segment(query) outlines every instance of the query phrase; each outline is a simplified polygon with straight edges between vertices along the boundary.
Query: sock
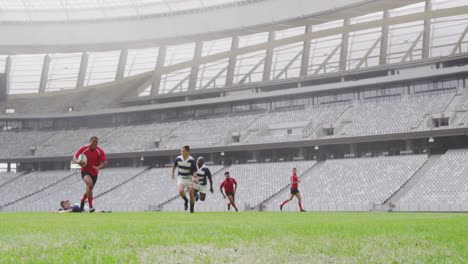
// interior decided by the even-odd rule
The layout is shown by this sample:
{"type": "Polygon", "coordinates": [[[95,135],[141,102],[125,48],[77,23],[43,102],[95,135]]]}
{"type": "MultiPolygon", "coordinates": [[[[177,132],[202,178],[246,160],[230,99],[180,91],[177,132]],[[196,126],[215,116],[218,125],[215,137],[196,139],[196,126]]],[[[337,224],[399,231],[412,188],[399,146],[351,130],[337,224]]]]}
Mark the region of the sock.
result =
{"type": "Polygon", "coordinates": [[[185,197],[182,197],[182,199],[186,202],[189,200],[185,197]]]}
{"type": "Polygon", "coordinates": [[[231,205],[236,209],[237,209],[236,205],[234,204],[231,205]]]}
{"type": "Polygon", "coordinates": [[[85,196],[84,194],[81,200],[81,203],[84,203],[87,197],[86,193],[85,196]]]}
{"type": "Polygon", "coordinates": [[[93,208],[93,203],[92,205],[93,199],[92,195],[91,197],[88,197],[88,201],[90,209],[91,208],[93,208]]]}
{"type": "Polygon", "coordinates": [[[298,202],[300,210],[303,210],[302,205],[303,204],[299,203],[298,202]]]}
{"type": "Polygon", "coordinates": [[[283,206],[289,201],[287,200],[286,200],[282,202],[281,206],[283,206]]]}

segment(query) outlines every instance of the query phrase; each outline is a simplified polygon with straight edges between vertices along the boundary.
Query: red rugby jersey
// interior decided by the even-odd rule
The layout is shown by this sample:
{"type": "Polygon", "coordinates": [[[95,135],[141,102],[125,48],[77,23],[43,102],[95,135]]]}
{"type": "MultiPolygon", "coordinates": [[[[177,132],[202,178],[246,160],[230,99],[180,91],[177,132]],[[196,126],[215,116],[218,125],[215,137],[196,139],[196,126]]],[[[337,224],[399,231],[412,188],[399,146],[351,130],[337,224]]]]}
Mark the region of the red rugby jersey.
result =
{"type": "Polygon", "coordinates": [[[291,188],[293,188],[297,189],[298,187],[298,183],[292,183],[294,182],[298,182],[298,178],[296,174],[293,174],[291,177],[291,184],[292,182],[291,188]]]}
{"type": "Polygon", "coordinates": [[[87,172],[91,174],[93,176],[97,176],[98,172],[93,166],[98,166],[103,162],[107,160],[106,154],[105,153],[100,147],[96,147],[96,149],[91,149],[89,145],[87,145],[82,147],[77,151],[75,155],[75,159],[77,159],[80,154],[84,154],[87,158],[87,162],[86,166],[82,167],[81,170],[83,172],[87,172]]]}
{"type": "Polygon", "coordinates": [[[232,178],[226,179],[220,184],[220,188],[223,188],[224,186],[224,190],[227,194],[229,192],[234,193],[235,191],[234,184],[238,185],[235,179],[231,177],[232,178]]]}

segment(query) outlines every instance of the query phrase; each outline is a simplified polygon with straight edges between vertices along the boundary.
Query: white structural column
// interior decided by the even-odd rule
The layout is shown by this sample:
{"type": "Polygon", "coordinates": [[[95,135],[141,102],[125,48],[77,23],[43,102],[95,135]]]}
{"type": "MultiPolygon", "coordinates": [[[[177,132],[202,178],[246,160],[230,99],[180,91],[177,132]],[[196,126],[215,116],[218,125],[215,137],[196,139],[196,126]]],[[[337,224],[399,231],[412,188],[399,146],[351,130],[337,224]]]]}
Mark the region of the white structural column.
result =
{"type": "Polygon", "coordinates": [[[163,68],[164,66],[166,55],[167,50],[167,46],[163,46],[159,48],[157,61],[156,63],[156,71],[155,71],[153,75],[153,79],[150,96],[151,95],[157,95],[159,92],[161,77],[161,73],[157,71],[159,69],[163,68]]]}
{"type": "MultiPolygon", "coordinates": [[[[301,61],[300,76],[300,77],[304,77],[308,75],[308,71],[310,55],[310,47],[311,39],[305,39],[303,45],[303,52],[301,61]]],[[[305,28],[305,34],[306,34],[312,31],[312,26],[308,25],[305,28]]]]}
{"type": "MultiPolygon", "coordinates": [[[[422,58],[424,59],[429,57],[430,46],[431,38],[431,19],[427,17],[424,21],[424,31],[422,43],[422,58]]],[[[432,4],[431,0],[426,0],[425,3],[425,12],[429,14],[432,10],[432,4]]]]}
{"type": "Polygon", "coordinates": [[[7,56],[6,59],[5,66],[6,84],[6,93],[8,96],[9,92],[10,84],[11,64],[12,60],[11,56],[7,56]]]}
{"type": "Polygon", "coordinates": [[[43,64],[40,81],[39,88],[39,93],[45,93],[47,84],[48,75],[51,58],[48,54],[44,57],[43,64]]]}
{"type": "Polygon", "coordinates": [[[119,61],[116,73],[116,75],[115,79],[118,80],[122,80],[124,76],[125,68],[127,62],[128,54],[128,49],[122,49],[120,53],[119,61]]]}
{"type": "MultiPolygon", "coordinates": [[[[273,47],[268,47],[266,50],[266,54],[264,66],[263,75],[262,81],[269,81],[271,77],[272,62],[273,54],[273,47]]],[[[275,39],[275,31],[270,31],[268,37],[268,41],[269,43],[274,41],[275,39]]]]}
{"type": "MultiPolygon", "coordinates": [[[[342,72],[346,71],[347,66],[348,52],[349,32],[350,31],[345,31],[344,33],[343,31],[342,38],[341,48],[340,59],[339,68],[342,72]]],[[[350,25],[350,19],[348,18],[346,19],[344,19],[344,27],[346,27],[350,25]]]]}
{"type": "Polygon", "coordinates": [[[78,77],[77,82],[77,88],[83,88],[84,86],[85,79],[86,75],[88,62],[89,56],[87,52],[83,52],[82,55],[78,77]]]}
{"type": "Polygon", "coordinates": [[[200,58],[202,54],[203,46],[203,42],[201,41],[197,41],[195,46],[194,55],[193,61],[195,62],[191,69],[191,73],[189,79],[188,91],[193,91],[196,89],[196,85],[198,76],[200,63],[199,62],[200,58]]]}
{"type": "Polygon", "coordinates": [[[233,85],[234,77],[234,73],[236,65],[237,56],[233,51],[237,50],[239,46],[239,36],[234,36],[232,39],[231,47],[230,52],[232,52],[229,58],[227,73],[226,80],[226,87],[229,87],[233,85]]]}
{"type": "MultiPolygon", "coordinates": [[[[380,49],[379,64],[379,65],[383,65],[386,64],[387,60],[388,47],[389,31],[389,26],[387,25],[383,25],[382,28],[382,33],[380,49]]],[[[383,19],[387,19],[389,16],[389,11],[387,10],[385,10],[383,14],[383,19]]]]}

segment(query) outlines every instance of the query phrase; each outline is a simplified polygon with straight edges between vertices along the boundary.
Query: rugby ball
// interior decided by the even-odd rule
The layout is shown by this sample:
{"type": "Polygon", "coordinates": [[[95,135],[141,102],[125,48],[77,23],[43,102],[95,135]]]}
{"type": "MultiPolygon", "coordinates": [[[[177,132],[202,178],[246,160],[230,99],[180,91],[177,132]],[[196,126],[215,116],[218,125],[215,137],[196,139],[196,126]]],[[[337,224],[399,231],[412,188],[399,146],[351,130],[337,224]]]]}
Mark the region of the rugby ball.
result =
{"type": "Polygon", "coordinates": [[[80,154],[76,160],[77,163],[82,163],[80,162],[84,161],[84,163],[83,167],[86,166],[87,162],[87,158],[86,155],[82,154],[80,154]]]}

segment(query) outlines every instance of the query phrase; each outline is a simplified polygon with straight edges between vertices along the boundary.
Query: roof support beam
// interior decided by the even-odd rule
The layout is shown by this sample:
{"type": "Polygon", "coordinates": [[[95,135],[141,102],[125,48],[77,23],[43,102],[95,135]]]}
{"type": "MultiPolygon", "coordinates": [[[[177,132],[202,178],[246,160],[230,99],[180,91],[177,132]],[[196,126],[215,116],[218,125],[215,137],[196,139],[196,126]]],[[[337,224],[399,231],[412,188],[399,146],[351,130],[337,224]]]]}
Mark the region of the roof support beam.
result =
{"type": "Polygon", "coordinates": [[[365,61],[367,67],[367,59],[368,59],[370,55],[381,41],[382,36],[380,36],[373,44],[369,49],[361,60],[360,60],[355,69],[357,69],[361,68],[362,64],[364,64],[365,61]]]}
{"type": "MultiPolygon", "coordinates": [[[[287,71],[295,61],[297,61],[299,57],[303,54],[303,52],[302,50],[298,52],[288,63],[274,78],[275,79],[279,79],[282,75],[286,73],[287,71]]],[[[287,76],[286,77],[287,79],[287,76]]]]}
{"type": "Polygon", "coordinates": [[[40,82],[39,87],[39,94],[44,93],[46,92],[46,88],[48,79],[48,75],[50,64],[51,59],[48,53],[47,56],[46,54],[43,61],[43,65],[42,69],[40,82]]]}
{"type": "Polygon", "coordinates": [[[202,89],[206,89],[210,87],[211,84],[215,82],[217,78],[219,78],[222,74],[228,70],[228,66],[227,66],[220,71],[206,84],[202,87],[202,89]]]}
{"type": "MultiPolygon", "coordinates": [[[[271,75],[272,64],[273,52],[274,48],[272,47],[268,47],[266,50],[265,64],[264,65],[263,76],[262,80],[265,81],[269,81],[271,77],[270,75],[271,75]]],[[[268,42],[273,42],[275,39],[275,31],[270,31],[268,37],[268,42]]]]}
{"type": "Polygon", "coordinates": [[[319,73],[322,69],[324,69],[326,65],[329,61],[336,53],[340,48],[342,45],[340,42],[335,48],[327,57],[318,68],[314,71],[313,75],[315,75],[319,73]]]}
{"type": "Polygon", "coordinates": [[[192,67],[189,82],[188,90],[190,91],[194,91],[196,88],[197,80],[199,71],[199,67],[200,65],[198,62],[202,54],[203,44],[203,42],[201,41],[197,41],[195,47],[194,53],[194,57],[193,61],[196,63],[192,67]]]}
{"type": "Polygon", "coordinates": [[[6,93],[8,96],[10,89],[10,84],[11,68],[12,60],[11,56],[7,56],[6,58],[5,65],[6,85],[6,93]]]}
{"type": "Polygon", "coordinates": [[[127,63],[128,55],[128,49],[122,49],[120,53],[119,61],[116,73],[116,80],[122,80],[124,76],[125,68],[127,63]]]}
{"type": "MultiPolygon", "coordinates": [[[[382,26],[381,43],[380,48],[379,65],[383,65],[387,63],[388,44],[389,34],[389,27],[388,25],[384,25],[382,26]]],[[[383,19],[385,19],[389,18],[389,10],[385,10],[383,14],[383,19]]]]}
{"type": "MultiPolygon", "coordinates": [[[[422,44],[422,58],[425,59],[429,57],[431,40],[431,19],[427,17],[424,21],[424,32],[422,44]]],[[[432,10],[432,0],[426,0],[425,3],[425,12],[431,12],[432,10]]]]}
{"type": "Polygon", "coordinates": [[[243,84],[245,83],[248,78],[249,80],[251,76],[265,61],[266,57],[263,57],[247,74],[240,80],[238,84],[243,84]]]}
{"type": "MultiPolygon", "coordinates": [[[[300,76],[303,77],[307,76],[308,74],[309,63],[310,57],[310,45],[311,41],[310,39],[306,39],[303,43],[303,55],[301,61],[300,76]]],[[[311,25],[307,25],[305,28],[305,34],[306,34],[312,31],[312,27],[311,25]]]]}
{"type": "Polygon", "coordinates": [[[413,51],[417,45],[419,41],[420,41],[424,34],[424,31],[422,31],[415,40],[410,47],[403,57],[401,61],[401,62],[405,62],[408,58],[412,56],[413,51]]]}
{"type": "Polygon", "coordinates": [[[460,54],[462,51],[461,46],[463,41],[465,37],[468,32],[468,26],[466,26],[465,29],[458,40],[451,53],[451,55],[453,55],[457,53],[457,50],[460,54]]]}
{"type": "Polygon", "coordinates": [[[177,83],[174,87],[169,90],[168,94],[172,93],[178,89],[182,87],[182,86],[185,82],[189,81],[190,77],[190,74],[187,75],[187,76],[177,83]]]}
{"type": "Polygon", "coordinates": [[[85,79],[87,70],[89,55],[87,52],[83,52],[82,55],[79,72],[78,74],[77,83],[77,88],[83,88],[84,86],[85,79]]]}
{"type": "MultiPolygon", "coordinates": [[[[346,31],[342,33],[341,51],[340,56],[339,67],[340,71],[344,72],[347,68],[348,54],[349,33],[350,32],[346,31]]],[[[346,27],[350,25],[350,19],[348,18],[346,19],[344,19],[344,27],[346,27]]]]}
{"type": "MultiPolygon", "coordinates": [[[[289,37],[271,42],[267,42],[240,48],[234,48],[229,51],[206,56],[200,58],[199,64],[203,64],[216,61],[227,58],[230,58],[230,68],[228,70],[228,77],[226,83],[227,87],[232,86],[232,80],[235,68],[235,64],[231,62],[237,56],[250,53],[261,50],[265,50],[269,47],[276,47],[305,41],[316,38],[321,38],[341,34],[348,32],[359,31],[373,28],[407,23],[429,19],[462,15],[468,13],[468,6],[460,6],[458,7],[428,11],[395,17],[389,17],[381,20],[377,20],[359,23],[336,28],[328,29],[314,32],[310,32],[303,35],[289,37]]],[[[192,61],[187,61],[154,70],[156,72],[163,73],[167,73],[193,66],[194,62],[192,61]]],[[[235,42],[236,36],[233,39],[233,45],[235,42]]]]}
{"type": "Polygon", "coordinates": [[[163,46],[159,48],[158,52],[158,56],[156,64],[156,69],[153,73],[152,79],[153,79],[150,95],[157,95],[159,92],[161,77],[162,72],[158,72],[158,70],[164,68],[164,66],[167,50],[167,46],[163,46]]]}
{"type": "MultiPolygon", "coordinates": [[[[237,55],[233,52],[239,49],[239,36],[233,36],[232,39],[231,48],[229,52],[225,52],[230,55],[226,57],[230,58],[229,59],[227,73],[225,87],[229,87],[233,85],[234,75],[236,65],[237,55]]],[[[213,60],[211,61],[215,61],[217,60],[213,60]]]]}

